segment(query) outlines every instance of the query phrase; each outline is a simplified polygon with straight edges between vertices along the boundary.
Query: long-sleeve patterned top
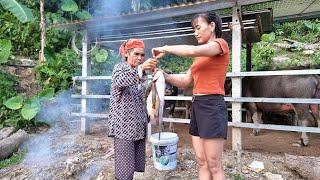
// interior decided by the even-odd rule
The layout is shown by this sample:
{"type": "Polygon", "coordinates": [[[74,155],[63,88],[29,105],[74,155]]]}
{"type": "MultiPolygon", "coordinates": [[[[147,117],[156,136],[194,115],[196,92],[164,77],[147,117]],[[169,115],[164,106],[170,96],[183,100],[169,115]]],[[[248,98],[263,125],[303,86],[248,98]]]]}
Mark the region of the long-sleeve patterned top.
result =
{"type": "Polygon", "coordinates": [[[108,133],[109,136],[113,136],[117,138],[129,140],[138,140],[142,139],[146,137],[147,117],[146,105],[144,101],[144,78],[140,78],[138,72],[137,68],[133,68],[125,62],[115,65],[112,75],[112,81],[110,95],[111,93],[109,109],[108,128],[109,128],[108,133]]]}

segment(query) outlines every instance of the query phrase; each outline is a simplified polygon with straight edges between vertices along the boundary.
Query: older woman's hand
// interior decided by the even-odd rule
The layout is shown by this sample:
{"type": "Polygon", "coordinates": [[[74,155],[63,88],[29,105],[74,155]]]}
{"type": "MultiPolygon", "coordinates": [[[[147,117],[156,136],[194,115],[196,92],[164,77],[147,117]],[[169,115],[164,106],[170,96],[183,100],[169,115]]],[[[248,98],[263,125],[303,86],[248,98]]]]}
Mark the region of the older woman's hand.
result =
{"type": "Polygon", "coordinates": [[[157,47],[152,49],[152,53],[154,58],[157,59],[162,58],[166,53],[165,47],[167,46],[162,46],[164,47],[157,47]]]}
{"type": "Polygon", "coordinates": [[[158,61],[159,60],[152,58],[147,59],[143,64],[142,62],[141,66],[143,71],[148,70],[153,70],[157,67],[158,61]]]}

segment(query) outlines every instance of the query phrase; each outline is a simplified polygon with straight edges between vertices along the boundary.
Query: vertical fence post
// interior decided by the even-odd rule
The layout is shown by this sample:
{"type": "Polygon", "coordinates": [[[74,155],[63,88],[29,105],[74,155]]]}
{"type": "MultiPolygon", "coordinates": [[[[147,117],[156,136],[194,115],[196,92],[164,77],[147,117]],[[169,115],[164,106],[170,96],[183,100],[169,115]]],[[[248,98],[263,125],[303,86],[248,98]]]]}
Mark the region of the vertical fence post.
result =
{"type": "MultiPolygon", "coordinates": [[[[240,7],[236,5],[236,6],[233,7],[232,20],[232,71],[233,73],[237,72],[241,72],[241,46],[242,42],[241,31],[241,27],[239,19],[239,15],[240,7]]],[[[236,162],[238,166],[237,169],[238,172],[241,172],[241,161],[242,139],[242,135],[241,128],[237,128],[233,127],[232,130],[232,150],[234,150],[236,154],[235,159],[236,157],[236,162]]],[[[232,80],[232,97],[234,98],[241,97],[241,93],[242,89],[241,84],[241,78],[239,77],[233,77],[232,80]]],[[[241,103],[237,102],[233,102],[232,105],[232,122],[241,122],[242,118],[241,103]]]]}
{"type": "MultiPolygon", "coordinates": [[[[84,31],[83,35],[82,44],[82,77],[87,77],[88,73],[88,63],[87,50],[88,46],[87,41],[88,43],[87,31],[84,31]]],[[[82,116],[81,119],[81,133],[83,134],[87,134],[89,133],[89,129],[88,120],[85,116],[82,116]]],[[[86,98],[82,98],[81,101],[81,114],[83,114],[87,112],[87,100],[86,98]]],[[[82,95],[86,95],[88,94],[87,90],[87,80],[82,80],[81,96],[82,95]]]]}

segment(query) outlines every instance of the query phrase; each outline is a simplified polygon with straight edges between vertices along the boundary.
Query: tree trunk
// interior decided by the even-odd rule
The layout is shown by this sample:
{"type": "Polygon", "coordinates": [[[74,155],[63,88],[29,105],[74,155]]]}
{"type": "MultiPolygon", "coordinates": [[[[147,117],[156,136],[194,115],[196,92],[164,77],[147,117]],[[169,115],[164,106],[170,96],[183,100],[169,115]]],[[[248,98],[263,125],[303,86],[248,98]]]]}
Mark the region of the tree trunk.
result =
{"type": "Polygon", "coordinates": [[[21,130],[20,130],[15,133],[7,138],[4,139],[0,141],[0,160],[2,160],[10,156],[15,152],[18,150],[19,145],[27,139],[28,135],[25,131],[21,130]]]}
{"type": "Polygon", "coordinates": [[[291,155],[287,154],[285,154],[285,165],[290,169],[297,172],[303,177],[307,179],[314,180],[319,180],[320,178],[320,158],[316,157],[298,156],[291,155]]]}
{"type": "Polygon", "coordinates": [[[7,127],[0,130],[0,140],[4,139],[8,137],[13,133],[14,133],[15,130],[14,127],[7,127]]]}
{"type": "Polygon", "coordinates": [[[46,32],[45,21],[44,4],[44,0],[40,0],[40,13],[41,19],[40,23],[41,37],[41,48],[39,58],[39,63],[41,63],[45,61],[44,53],[45,43],[45,36],[46,32]]]}

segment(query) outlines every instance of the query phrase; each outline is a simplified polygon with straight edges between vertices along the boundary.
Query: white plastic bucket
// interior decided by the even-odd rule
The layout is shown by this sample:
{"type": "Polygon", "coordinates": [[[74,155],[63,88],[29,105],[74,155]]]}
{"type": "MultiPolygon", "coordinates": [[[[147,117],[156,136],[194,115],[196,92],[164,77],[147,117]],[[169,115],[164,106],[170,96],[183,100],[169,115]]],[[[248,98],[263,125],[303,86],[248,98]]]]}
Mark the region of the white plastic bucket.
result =
{"type": "Polygon", "coordinates": [[[177,144],[179,139],[177,134],[176,133],[166,132],[161,132],[160,135],[160,140],[159,137],[159,133],[152,134],[150,138],[150,140],[152,144],[152,148],[153,160],[155,168],[159,170],[174,170],[176,167],[177,163],[176,159],[177,155],[177,144]]]}

